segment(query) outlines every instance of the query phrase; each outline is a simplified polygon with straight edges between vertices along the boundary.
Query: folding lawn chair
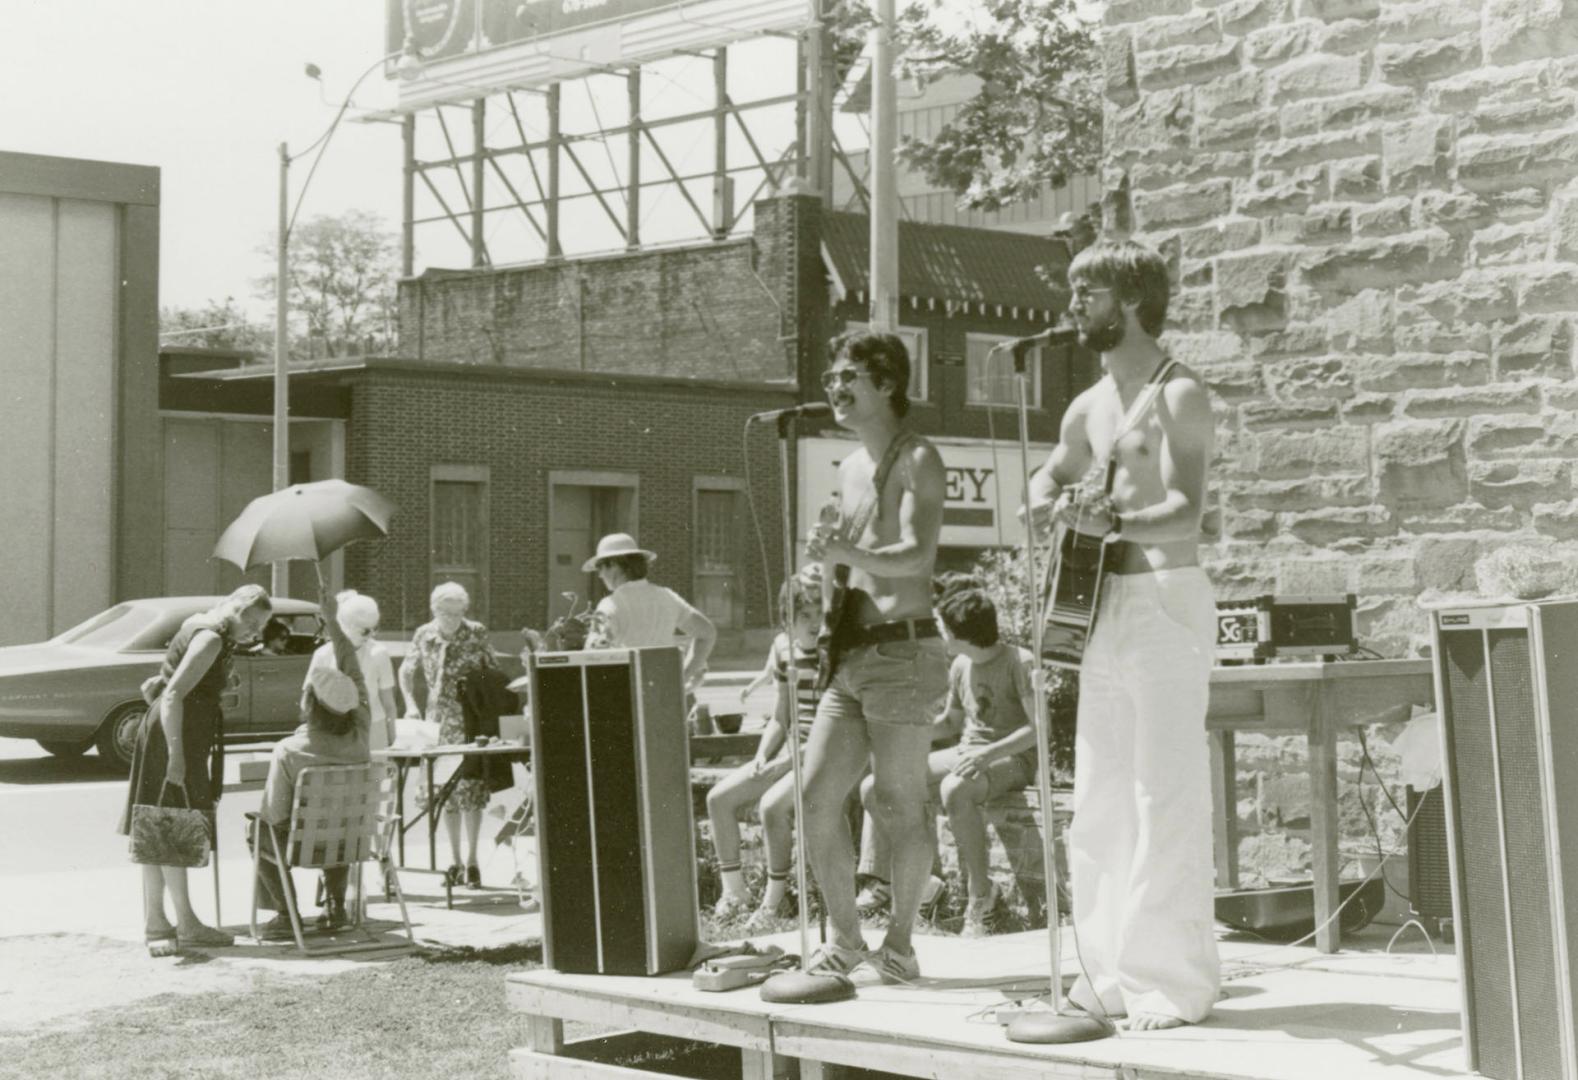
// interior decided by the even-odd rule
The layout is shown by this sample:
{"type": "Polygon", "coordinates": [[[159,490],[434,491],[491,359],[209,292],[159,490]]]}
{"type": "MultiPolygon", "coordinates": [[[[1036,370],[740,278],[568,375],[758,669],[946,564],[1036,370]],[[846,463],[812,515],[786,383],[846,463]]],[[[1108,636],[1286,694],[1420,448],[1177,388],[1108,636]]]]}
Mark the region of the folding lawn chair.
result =
{"type": "Polygon", "coordinates": [[[259,936],[257,875],[266,859],[278,875],[298,949],[304,953],[321,955],[416,944],[396,870],[389,856],[393,834],[400,821],[395,814],[395,770],[385,762],[359,764],[304,767],[297,779],[288,829],[282,849],[276,831],[258,821],[254,857],[254,881],[251,926],[254,937],[259,936]],[[289,879],[292,868],[321,869],[353,866],[354,899],[348,909],[352,914],[352,929],[361,930],[365,941],[309,948],[304,938],[302,920],[289,879]],[[391,885],[399,905],[408,943],[375,941],[364,926],[366,902],[362,876],[362,863],[379,862],[384,870],[386,891],[391,885]]]}

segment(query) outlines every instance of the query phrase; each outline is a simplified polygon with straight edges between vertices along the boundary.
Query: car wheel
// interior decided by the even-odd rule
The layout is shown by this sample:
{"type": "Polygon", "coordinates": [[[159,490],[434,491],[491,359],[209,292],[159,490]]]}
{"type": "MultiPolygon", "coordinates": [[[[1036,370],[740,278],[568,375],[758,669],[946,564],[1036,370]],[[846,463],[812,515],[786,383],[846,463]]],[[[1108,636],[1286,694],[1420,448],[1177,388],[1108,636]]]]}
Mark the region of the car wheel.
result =
{"type": "Polygon", "coordinates": [[[54,756],[67,759],[79,757],[87,751],[93,744],[93,740],[79,741],[55,740],[41,740],[36,740],[39,746],[54,756]]]}
{"type": "Polygon", "coordinates": [[[140,701],[121,706],[112,712],[101,727],[96,738],[96,744],[100,757],[122,771],[130,771],[140,727],[147,712],[147,706],[140,701]]]}

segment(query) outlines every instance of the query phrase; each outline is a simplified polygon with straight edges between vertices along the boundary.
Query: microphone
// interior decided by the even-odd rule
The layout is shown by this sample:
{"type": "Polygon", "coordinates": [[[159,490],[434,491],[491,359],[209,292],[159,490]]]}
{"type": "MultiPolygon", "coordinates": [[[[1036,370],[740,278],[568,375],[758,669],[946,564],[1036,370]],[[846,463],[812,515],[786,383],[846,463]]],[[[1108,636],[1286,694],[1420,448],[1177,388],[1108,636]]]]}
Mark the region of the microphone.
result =
{"type": "Polygon", "coordinates": [[[831,415],[832,407],[826,403],[812,402],[788,408],[757,413],[748,418],[748,422],[771,421],[783,422],[795,418],[807,418],[831,415]]]}
{"type": "Polygon", "coordinates": [[[1065,326],[1054,326],[1036,334],[1002,342],[995,346],[995,350],[1010,349],[1017,360],[1031,349],[1047,345],[1071,345],[1077,343],[1079,334],[1076,328],[1065,326]]]}

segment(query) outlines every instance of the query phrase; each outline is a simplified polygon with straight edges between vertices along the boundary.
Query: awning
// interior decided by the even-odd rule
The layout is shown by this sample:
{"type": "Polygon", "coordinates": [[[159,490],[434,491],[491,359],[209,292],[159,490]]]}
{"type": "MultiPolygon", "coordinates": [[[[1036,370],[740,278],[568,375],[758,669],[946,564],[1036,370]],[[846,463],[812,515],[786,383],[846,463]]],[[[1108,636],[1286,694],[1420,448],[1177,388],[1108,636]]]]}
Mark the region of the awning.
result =
{"type": "MultiPolygon", "coordinates": [[[[914,222],[899,222],[899,291],[902,298],[920,304],[986,311],[1059,313],[1066,305],[1066,296],[1054,292],[1036,271],[1040,267],[1057,279],[1071,260],[1061,239],[1007,231],[914,222]]],[[[869,219],[864,215],[835,211],[822,212],[823,257],[838,298],[865,296],[869,291],[869,219]]]]}

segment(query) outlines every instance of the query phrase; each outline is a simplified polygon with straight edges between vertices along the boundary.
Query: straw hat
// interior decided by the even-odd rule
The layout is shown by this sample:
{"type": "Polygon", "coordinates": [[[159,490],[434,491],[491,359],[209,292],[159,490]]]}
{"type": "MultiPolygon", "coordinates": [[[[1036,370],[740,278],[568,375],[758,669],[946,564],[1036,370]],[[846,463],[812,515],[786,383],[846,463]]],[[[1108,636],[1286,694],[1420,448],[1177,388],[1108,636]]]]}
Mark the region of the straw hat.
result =
{"type": "Polygon", "coordinates": [[[603,537],[599,542],[595,554],[582,565],[583,572],[594,572],[600,562],[606,559],[632,555],[644,556],[649,563],[657,558],[655,553],[639,547],[632,535],[621,533],[615,533],[603,537]]]}

